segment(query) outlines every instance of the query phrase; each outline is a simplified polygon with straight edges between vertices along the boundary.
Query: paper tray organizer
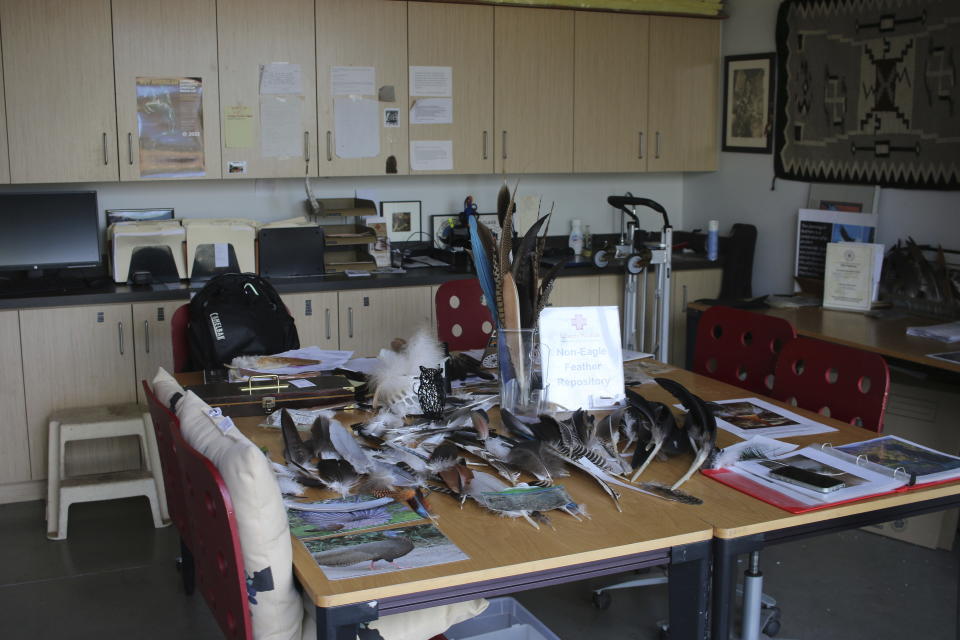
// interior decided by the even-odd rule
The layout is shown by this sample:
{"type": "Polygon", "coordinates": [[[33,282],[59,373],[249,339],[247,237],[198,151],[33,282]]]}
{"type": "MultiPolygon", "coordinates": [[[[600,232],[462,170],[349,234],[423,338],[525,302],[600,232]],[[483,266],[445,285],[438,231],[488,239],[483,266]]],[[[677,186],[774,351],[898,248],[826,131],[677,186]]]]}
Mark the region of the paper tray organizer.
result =
{"type": "Polygon", "coordinates": [[[177,219],[156,221],[122,222],[111,225],[108,230],[108,239],[110,246],[112,278],[117,283],[125,283],[132,279],[133,273],[139,271],[149,271],[154,281],[173,281],[187,278],[183,246],[186,232],[177,219]]]}
{"type": "Polygon", "coordinates": [[[189,279],[207,278],[222,272],[234,272],[255,273],[257,268],[255,244],[258,224],[252,220],[238,219],[182,219],[183,226],[186,232],[186,261],[189,279]]]}

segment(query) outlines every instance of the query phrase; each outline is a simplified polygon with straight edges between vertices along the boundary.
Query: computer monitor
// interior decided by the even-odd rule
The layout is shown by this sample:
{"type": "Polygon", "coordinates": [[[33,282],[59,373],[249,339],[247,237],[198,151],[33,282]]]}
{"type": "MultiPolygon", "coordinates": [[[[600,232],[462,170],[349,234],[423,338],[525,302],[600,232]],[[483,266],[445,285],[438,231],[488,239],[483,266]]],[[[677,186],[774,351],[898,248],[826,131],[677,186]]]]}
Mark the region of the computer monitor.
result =
{"type": "Polygon", "coordinates": [[[74,192],[0,193],[0,271],[26,270],[37,276],[44,269],[80,268],[96,266],[101,263],[101,235],[96,191],[78,191],[74,192]]]}

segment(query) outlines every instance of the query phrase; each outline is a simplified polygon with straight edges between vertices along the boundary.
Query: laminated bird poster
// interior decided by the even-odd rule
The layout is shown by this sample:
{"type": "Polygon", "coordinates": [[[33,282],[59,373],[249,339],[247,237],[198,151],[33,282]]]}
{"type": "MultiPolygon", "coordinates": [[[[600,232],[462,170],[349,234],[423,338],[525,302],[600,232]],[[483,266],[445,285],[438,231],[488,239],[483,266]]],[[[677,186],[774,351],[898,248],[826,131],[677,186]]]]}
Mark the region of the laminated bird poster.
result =
{"type": "Polygon", "coordinates": [[[137,112],[140,175],[144,177],[167,178],[200,177],[205,175],[205,164],[202,107],[203,86],[201,78],[169,78],[137,77],[136,82],[137,112]]]}
{"type": "Polygon", "coordinates": [[[405,524],[425,519],[408,506],[389,497],[379,498],[368,495],[360,495],[351,497],[305,502],[287,501],[285,504],[291,533],[299,539],[316,539],[405,524]]]}
{"type": "Polygon", "coordinates": [[[347,535],[316,540],[306,540],[302,541],[328,579],[333,580],[361,577],[400,570],[423,567],[470,559],[467,555],[454,544],[433,524],[424,524],[402,528],[347,535]]]}

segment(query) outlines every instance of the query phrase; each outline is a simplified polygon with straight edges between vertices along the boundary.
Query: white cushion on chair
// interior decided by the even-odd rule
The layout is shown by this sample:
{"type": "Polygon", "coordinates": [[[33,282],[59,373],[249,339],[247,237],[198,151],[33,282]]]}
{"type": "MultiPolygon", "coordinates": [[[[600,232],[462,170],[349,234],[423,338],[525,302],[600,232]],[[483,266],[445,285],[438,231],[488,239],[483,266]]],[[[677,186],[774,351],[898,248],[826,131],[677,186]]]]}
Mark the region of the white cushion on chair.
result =
{"type": "MultiPolygon", "coordinates": [[[[473,600],[384,616],[370,623],[370,627],[376,629],[385,640],[427,640],[444,632],[455,624],[473,618],[487,609],[489,602],[483,598],[473,600]]],[[[302,640],[316,640],[317,636],[316,627],[315,608],[308,595],[303,594],[304,615],[302,640]]]]}
{"type": "Polygon", "coordinates": [[[184,390],[182,387],[171,374],[167,372],[164,368],[160,367],[157,372],[152,382],[152,390],[162,405],[168,409],[170,406],[170,399],[177,393],[184,395],[184,390]]]}
{"type": "Polygon", "coordinates": [[[273,589],[254,593],[250,606],[254,637],[258,640],[300,640],[302,613],[301,599],[294,586],[290,532],[281,494],[271,467],[261,450],[234,427],[223,433],[208,415],[210,406],[189,390],[176,407],[184,439],[212,462],[219,471],[229,491],[234,508],[248,586],[256,573],[267,571],[272,575],[273,589]]]}

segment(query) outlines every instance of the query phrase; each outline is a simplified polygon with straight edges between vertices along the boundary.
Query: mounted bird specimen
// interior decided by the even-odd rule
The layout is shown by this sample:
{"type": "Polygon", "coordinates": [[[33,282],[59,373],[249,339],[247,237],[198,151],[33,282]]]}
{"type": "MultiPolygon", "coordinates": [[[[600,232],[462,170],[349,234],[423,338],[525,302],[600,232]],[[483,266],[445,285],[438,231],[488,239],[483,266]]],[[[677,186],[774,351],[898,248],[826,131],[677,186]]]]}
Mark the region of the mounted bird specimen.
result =
{"type": "Polygon", "coordinates": [[[688,480],[717,450],[716,444],[717,426],[712,406],[693,394],[678,382],[664,378],[656,378],[655,381],[679,400],[687,411],[684,421],[684,431],[695,453],[693,462],[687,471],[670,489],[675,490],[688,480]]]}

